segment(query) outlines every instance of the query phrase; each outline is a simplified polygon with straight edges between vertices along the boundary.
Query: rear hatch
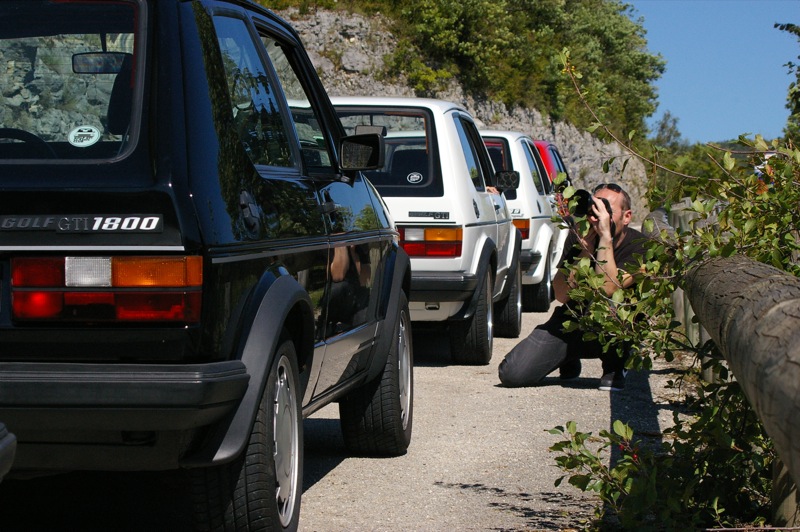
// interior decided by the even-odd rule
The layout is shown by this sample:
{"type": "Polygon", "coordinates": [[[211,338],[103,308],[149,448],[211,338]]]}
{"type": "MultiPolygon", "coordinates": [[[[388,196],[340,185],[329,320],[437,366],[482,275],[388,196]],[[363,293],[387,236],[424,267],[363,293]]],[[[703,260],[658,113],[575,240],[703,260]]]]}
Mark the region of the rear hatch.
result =
{"type": "Polygon", "coordinates": [[[414,268],[420,270],[433,269],[456,272],[462,268],[463,227],[456,225],[455,206],[445,199],[441,167],[433,117],[430,111],[425,108],[337,106],[337,112],[348,134],[379,132],[385,136],[385,167],[365,173],[384,199],[400,232],[401,244],[414,263],[419,259],[441,259],[437,261],[428,261],[414,268]]]}
{"type": "Polygon", "coordinates": [[[150,148],[144,140],[144,74],[146,5],[142,2],[120,0],[91,2],[14,0],[0,2],[0,20],[14,22],[0,26],[0,60],[7,68],[0,80],[4,103],[0,110],[0,321],[0,360],[98,361],[103,360],[148,361],[180,358],[200,320],[202,292],[202,258],[186,254],[171,186],[155,180],[150,148]]]}

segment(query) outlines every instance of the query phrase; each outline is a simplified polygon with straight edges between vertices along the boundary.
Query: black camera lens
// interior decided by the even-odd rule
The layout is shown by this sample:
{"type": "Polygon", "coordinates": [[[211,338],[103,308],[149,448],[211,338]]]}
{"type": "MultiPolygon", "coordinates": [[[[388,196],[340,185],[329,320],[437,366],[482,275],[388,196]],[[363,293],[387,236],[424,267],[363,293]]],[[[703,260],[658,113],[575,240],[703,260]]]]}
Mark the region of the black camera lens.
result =
{"type": "MultiPolygon", "coordinates": [[[[588,190],[582,189],[577,189],[573,197],[577,201],[573,212],[573,216],[578,217],[585,217],[594,212],[591,209],[593,204],[592,195],[588,190]]],[[[609,215],[611,216],[613,212],[609,201],[605,198],[598,198],[603,202],[609,215]]]]}

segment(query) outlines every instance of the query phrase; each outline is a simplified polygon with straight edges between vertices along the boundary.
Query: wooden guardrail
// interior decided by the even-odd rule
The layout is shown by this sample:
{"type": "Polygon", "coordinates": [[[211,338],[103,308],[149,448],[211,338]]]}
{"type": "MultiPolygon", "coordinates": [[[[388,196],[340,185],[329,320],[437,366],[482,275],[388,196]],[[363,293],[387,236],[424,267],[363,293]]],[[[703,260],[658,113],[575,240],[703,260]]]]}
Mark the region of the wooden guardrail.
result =
{"type": "Polygon", "coordinates": [[[692,269],[686,279],[685,292],[700,323],[714,341],[771,439],[785,469],[776,468],[773,485],[773,501],[776,517],[784,524],[795,524],[799,521],[796,486],[800,480],[800,362],[800,279],[773,267],[739,255],[727,258],[710,260],[692,269]]]}
{"type": "MultiPolygon", "coordinates": [[[[771,266],[740,256],[713,260],[695,267],[686,279],[685,290],[676,290],[672,299],[676,317],[683,325],[688,339],[695,345],[701,345],[711,338],[724,356],[730,370],[741,386],[748,400],[772,440],[780,460],[773,469],[773,525],[800,525],[800,495],[796,487],[800,481],[800,351],[800,279],[771,266]]],[[[697,217],[686,200],[683,204],[674,205],[669,213],[661,209],[654,211],[647,216],[654,224],[651,236],[666,230],[668,239],[681,232],[689,230],[697,217]]],[[[710,382],[718,377],[710,370],[703,370],[703,378],[710,382]]]]}

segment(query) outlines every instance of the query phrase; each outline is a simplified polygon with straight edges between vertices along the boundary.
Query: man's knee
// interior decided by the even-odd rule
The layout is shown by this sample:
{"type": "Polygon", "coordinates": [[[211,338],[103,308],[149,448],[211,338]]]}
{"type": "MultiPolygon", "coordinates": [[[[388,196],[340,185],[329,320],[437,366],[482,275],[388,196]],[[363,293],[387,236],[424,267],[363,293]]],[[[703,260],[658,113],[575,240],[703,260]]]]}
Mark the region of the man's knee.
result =
{"type": "Polygon", "coordinates": [[[566,344],[542,330],[536,330],[530,335],[524,339],[507,354],[499,366],[498,373],[501,384],[508,387],[532,386],[538,383],[559,366],[566,357],[566,344]]]}
{"type": "Polygon", "coordinates": [[[529,385],[525,377],[519,369],[519,365],[514,363],[513,351],[508,354],[500,364],[498,370],[499,379],[502,385],[506,387],[519,387],[529,385]]]}

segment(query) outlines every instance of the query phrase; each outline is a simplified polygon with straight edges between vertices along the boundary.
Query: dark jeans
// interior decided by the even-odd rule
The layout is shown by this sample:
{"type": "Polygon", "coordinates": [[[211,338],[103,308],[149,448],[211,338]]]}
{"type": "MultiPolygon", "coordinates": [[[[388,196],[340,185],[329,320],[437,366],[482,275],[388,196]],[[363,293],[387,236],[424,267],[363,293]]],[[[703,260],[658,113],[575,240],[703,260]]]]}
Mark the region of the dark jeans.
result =
{"type": "MultiPolygon", "coordinates": [[[[625,360],[618,355],[614,348],[603,354],[601,344],[596,341],[586,341],[582,339],[582,331],[563,332],[563,323],[571,319],[565,305],[560,305],[554,309],[552,316],[547,322],[538,326],[509,352],[499,366],[499,376],[502,386],[518,387],[535,385],[568,360],[577,359],[598,358],[602,360],[603,374],[624,369],[625,360]]],[[[625,353],[629,352],[626,346],[625,353]]]]}

